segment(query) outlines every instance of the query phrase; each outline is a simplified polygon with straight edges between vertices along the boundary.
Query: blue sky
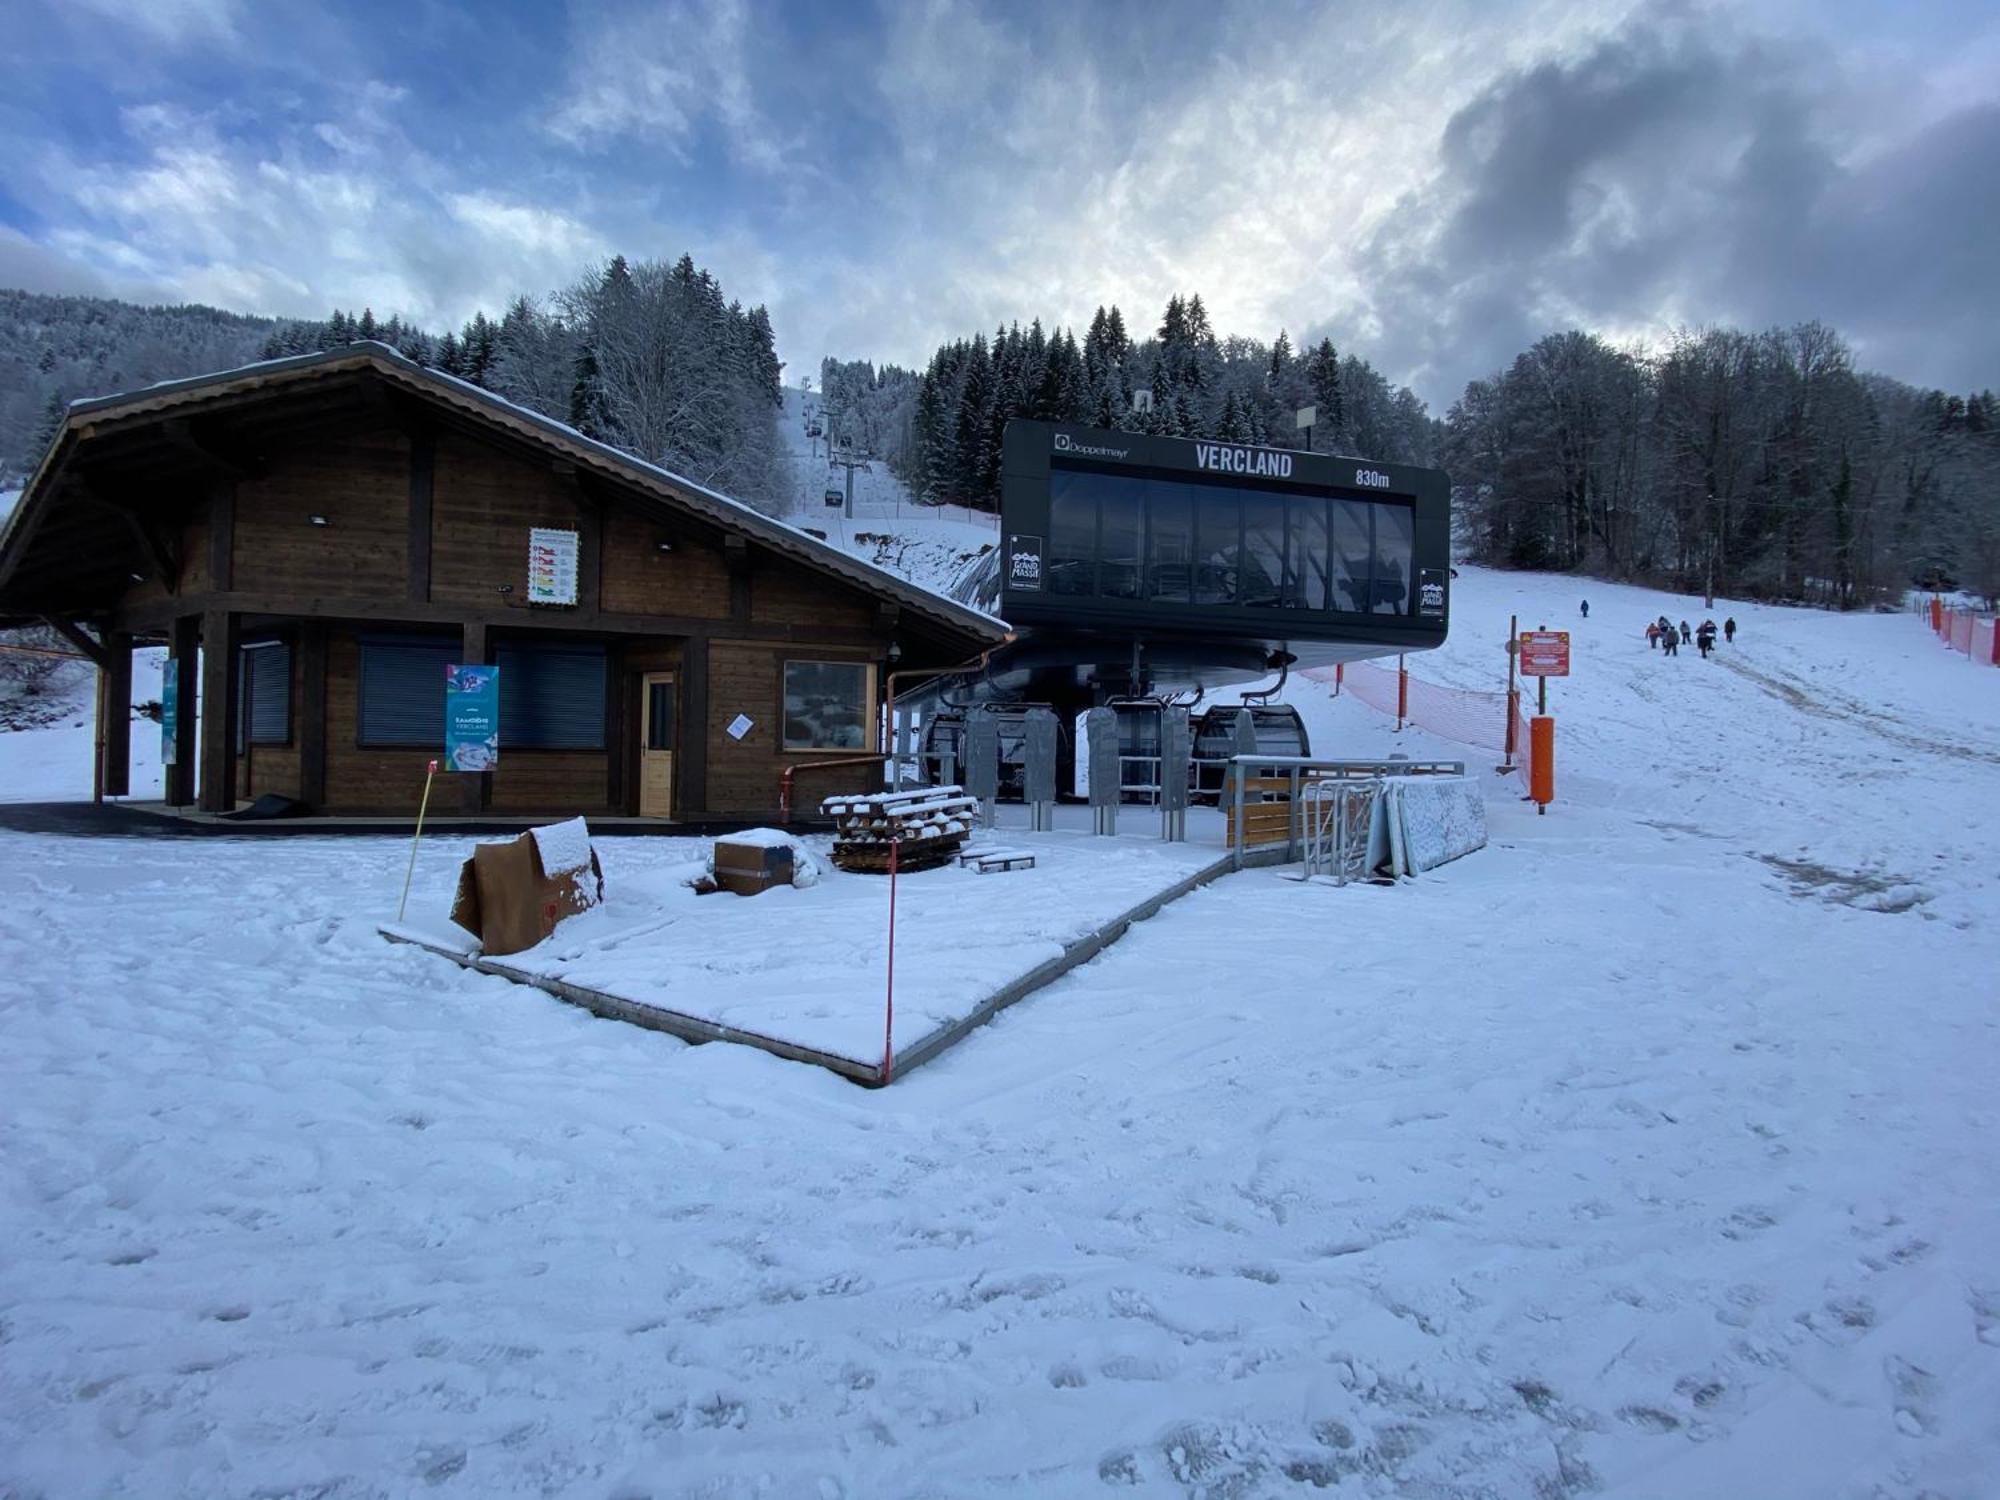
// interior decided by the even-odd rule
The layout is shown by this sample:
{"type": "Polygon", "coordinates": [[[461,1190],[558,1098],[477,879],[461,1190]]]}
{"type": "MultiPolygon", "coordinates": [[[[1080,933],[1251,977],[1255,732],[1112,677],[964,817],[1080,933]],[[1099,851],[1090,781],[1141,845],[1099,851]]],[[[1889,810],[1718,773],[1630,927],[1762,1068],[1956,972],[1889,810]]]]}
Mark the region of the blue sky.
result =
{"type": "Polygon", "coordinates": [[[1745,4],[1379,3],[800,3],[712,0],[516,5],[423,0],[332,6],[282,0],[31,0],[10,10],[10,91],[0,102],[0,284],[201,302],[298,316],[366,305],[440,328],[520,292],[549,293],[611,253],[671,258],[688,249],[744,301],[769,304],[792,378],[827,353],[919,364],[939,339],[1030,316],[1081,324],[1101,301],[1150,326],[1173,291],[1200,291],[1223,332],[1331,336],[1442,407],[1543,332],[1583,325],[1620,340],[1657,339],[1678,325],[1826,319],[1851,337],[1864,364],[1928,385],[2000,386],[2000,6],[1784,0],[1745,4]]]}

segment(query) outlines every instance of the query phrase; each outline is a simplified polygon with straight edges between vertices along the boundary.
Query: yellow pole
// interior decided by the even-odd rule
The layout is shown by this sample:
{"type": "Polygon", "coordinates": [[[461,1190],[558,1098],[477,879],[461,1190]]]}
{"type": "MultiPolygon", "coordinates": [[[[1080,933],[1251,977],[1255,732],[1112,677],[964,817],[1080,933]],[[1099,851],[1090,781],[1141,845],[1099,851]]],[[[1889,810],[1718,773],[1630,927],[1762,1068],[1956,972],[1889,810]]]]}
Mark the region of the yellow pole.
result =
{"type": "Polygon", "coordinates": [[[421,801],[410,858],[399,904],[397,918],[399,925],[403,920],[409,890],[432,782],[438,768],[438,762],[434,759],[427,763],[427,776],[421,801]]]}

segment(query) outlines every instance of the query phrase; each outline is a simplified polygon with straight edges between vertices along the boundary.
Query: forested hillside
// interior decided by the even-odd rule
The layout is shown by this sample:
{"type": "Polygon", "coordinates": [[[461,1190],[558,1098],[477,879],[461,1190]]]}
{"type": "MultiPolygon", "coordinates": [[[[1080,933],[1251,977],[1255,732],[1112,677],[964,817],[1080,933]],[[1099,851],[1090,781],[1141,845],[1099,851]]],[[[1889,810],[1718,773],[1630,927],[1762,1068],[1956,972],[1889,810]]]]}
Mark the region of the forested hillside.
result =
{"type": "Polygon", "coordinates": [[[2000,593],[2000,400],[1989,390],[1963,398],[1857,370],[1841,335],[1817,322],[1758,333],[1722,328],[1682,332],[1657,351],[1623,351],[1582,330],[1551,334],[1488,379],[1471,382],[1445,420],[1441,459],[1454,481],[1455,514],[1477,557],[1503,566],[1576,569],[1673,585],[1853,607],[1913,584],[2000,593]]]}
{"type": "Polygon", "coordinates": [[[924,501],[998,507],[1001,433],[1013,417],[1068,420],[1177,436],[1306,447],[1308,434],[1296,430],[1295,412],[1314,405],[1319,419],[1309,435],[1312,450],[1416,463],[1434,461],[1437,428],[1412,390],[1394,386],[1360,357],[1339,355],[1329,339],[1300,355],[1282,330],[1273,343],[1215,333],[1201,298],[1175,295],[1152,337],[1134,340],[1118,307],[1098,309],[1081,343],[1068,328],[1048,335],[1037,318],[1025,333],[1017,325],[943,345],[914,383],[902,372],[865,393],[862,405],[888,408],[870,418],[889,446],[879,450],[924,501]]]}
{"type": "Polygon", "coordinates": [[[791,499],[789,456],[778,432],[782,368],[767,310],[727,300],[717,278],[684,255],[676,263],[614,259],[545,301],[518,295],[497,322],[478,312],[461,330],[436,337],[395,320],[380,324],[366,311],[357,319],[339,311],[323,322],[290,323],[275,330],[261,349],[270,358],[372,339],[701,483],[777,515],[791,499]]]}
{"type": "Polygon", "coordinates": [[[276,323],[200,305],[145,306],[104,298],[46,295],[0,289],[0,491],[17,484],[33,466],[69,400],[236,366],[254,357],[276,323]]]}
{"type": "Polygon", "coordinates": [[[519,295],[497,322],[479,312],[461,330],[436,336],[402,321],[336,311],[326,321],[254,319],[203,307],[143,307],[102,299],[0,292],[0,490],[30,472],[70,400],[371,338],[697,481],[775,513],[790,499],[789,457],[778,432],[782,370],[766,310],[727,300],[717,279],[685,255],[674,264],[613,259],[546,301],[519,295]]]}

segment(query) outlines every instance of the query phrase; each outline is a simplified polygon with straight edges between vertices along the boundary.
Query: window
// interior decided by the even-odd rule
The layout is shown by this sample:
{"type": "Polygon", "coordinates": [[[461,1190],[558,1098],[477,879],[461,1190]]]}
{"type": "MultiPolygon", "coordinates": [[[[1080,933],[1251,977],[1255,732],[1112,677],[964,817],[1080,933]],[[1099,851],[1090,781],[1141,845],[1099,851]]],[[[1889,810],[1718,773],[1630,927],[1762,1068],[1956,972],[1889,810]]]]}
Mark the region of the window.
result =
{"type": "Polygon", "coordinates": [[[1094,475],[1058,470],[1051,475],[1050,530],[1047,572],[1049,593],[1086,596],[1095,592],[1095,575],[1097,510],[1094,475]]]}
{"type": "Polygon", "coordinates": [[[1241,545],[1238,493],[1220,487],[1197,490],[1194,588],[1196,604],[1227,604],[1236,602],[1238,556],[1241,545]]]}
{"type": "Polygon", "coordinates": [[[444,742],[444,687],[446,667],[458,658],[461,648],[458,641],[446,638],[364,637],[361,644],[358,720],[358,742],[367,746],[441,748],[444,742]]]}
{"type": "Polygon", "coordinates": [[[1156,480],[1146,483],[1146,504],[1148,531],[1148,563],[1147,597],[1158,601],[1188,603],[1191,598],[1191,564],[1193,549],[1193,508],[1196,490],[1190,485],[1156,480]]]}
{"type": "Polygon", "coordinates": [[[239,654],[238,751],[254,745],[284,746],[291,742],[291,652],[288,644],[281,641],[244,646],[239,654]]]}
{"type": "Polygon", "coordinates": [[[601,750],[605,747],[606,655],[601,643],[501,643],[496,653],[500,685],[500,741],[502,749],[601,750]]]}
{"type": "Polygon", "coordinates": [[[1291,503],[1288,512],[1290,538],[1284,602],[1289,607],[1320,611],[1330,608],[1330,551],[1328,537],[1328,512],[1326,503],[1318,500],[1302,500],[1291,503]]]}
{"type": "Polygon", "coordinates": [[[1411,574],[1413,550],[1413,512],[1405,506],[1374,505],[1375,525],[1372,607],[1374,613],[1401,614],[1408,612],[1411,596],[1411,574]]]}
{"type": "Polygon", "coordinates": [[[1244,541],[1239,578],[1238,604],[1275,608],[1281,601],[1285,563],[1285,522],[1289,501],[1280,495],[1247,493],[1242,501],[1244,541]]]}
{"type": "Polygon", "coordinates": [[[1331,609],[1364,614],[1369,608],[1368,599],[1372,574],[1372,505],[1357,501],[1333,500],[1332,506],[1332,542],[1331,546],[1332,590],[1331,609]]]}
{"type": "Polygon", "coordinates": [[[788,661],[784,663],[783,744],[785,749],[834,749],[861,750],[867,747],[867,728],[874,714],[870,694],[871,667],[865,663],[810,661],[788,661]]]}
{"type": "Polygon", "coordinates": [[[1144,482],[1130,479],[1111,479],[1103,482],[1100,500],[1101,534],[1098,550],[1099,564],[1099,593],[1107,598],[1136,599],[1140,598],[1140,562],[1142,538],[1144,482]]]}

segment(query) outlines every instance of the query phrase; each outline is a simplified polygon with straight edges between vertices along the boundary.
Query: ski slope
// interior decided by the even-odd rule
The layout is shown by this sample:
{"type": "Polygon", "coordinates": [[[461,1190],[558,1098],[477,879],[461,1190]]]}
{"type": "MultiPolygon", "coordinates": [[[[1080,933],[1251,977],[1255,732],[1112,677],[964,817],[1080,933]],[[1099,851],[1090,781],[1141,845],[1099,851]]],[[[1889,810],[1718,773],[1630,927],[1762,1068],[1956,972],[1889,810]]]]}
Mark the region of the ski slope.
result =
{"type": "MultiPolygon", "coordinates": [[[[1914,619],[1728,607],[1743,632],[1716,662],[1648,651],[1643,620],[1699,603],[1591,582],[1462,570],[1449,645],[1411,670],[1467,688],[1502,685],[1507,616],[1574,631],[1575,675],[1557,685],[1558,803],[1539,818],[1491,761],[1295,680],[1318,754],[1454,756],[1486,778],[1493,845],[1400,888],[1303,886],[1267,869],[1222,879],[881,1094],[738,1048],[688,1048],[378,941],[408,846],[377,839],[90,841],[0,836],[0,1491],[60,1495],[901,1495],[1992,1496],[2000,1469],[2000,1020],[1996,1020],[2000,674],[1947,654],[1914,619]]],[[[678,839],[603,843],[611,885],[688,855],[678,839]]],[[[34,741],[69,730],[0,737],[0,786],[36,784],[34,741]]],[[[427,845],[418,881],[441,890],[463,844],[427,845]]]]}

